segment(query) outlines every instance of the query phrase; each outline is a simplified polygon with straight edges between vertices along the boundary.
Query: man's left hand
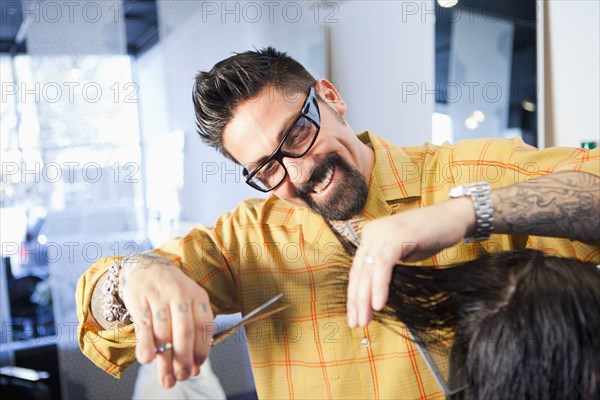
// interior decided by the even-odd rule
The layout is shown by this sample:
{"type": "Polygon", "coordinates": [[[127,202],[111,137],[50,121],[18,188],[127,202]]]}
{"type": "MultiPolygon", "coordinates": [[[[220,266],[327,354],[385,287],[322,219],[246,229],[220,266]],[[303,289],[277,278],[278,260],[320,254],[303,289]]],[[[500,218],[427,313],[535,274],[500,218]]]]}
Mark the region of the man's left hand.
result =
{"type": "Polygon", "coordinates": [[[464,197],[450,200],[431,206],[404,212],[369,222],[363,229],[360,245],[357,250],[350,273],[349,279],[347,305],[348,322],[350,327],[366,326],[371,319],[373,310],[381,310],[387,302],[390,281],[393,268],[400,261],[417,261],[431,257],[440,251],[457,243],[474,231],[476,220],[474,208],[470,198],[464,197]]]}

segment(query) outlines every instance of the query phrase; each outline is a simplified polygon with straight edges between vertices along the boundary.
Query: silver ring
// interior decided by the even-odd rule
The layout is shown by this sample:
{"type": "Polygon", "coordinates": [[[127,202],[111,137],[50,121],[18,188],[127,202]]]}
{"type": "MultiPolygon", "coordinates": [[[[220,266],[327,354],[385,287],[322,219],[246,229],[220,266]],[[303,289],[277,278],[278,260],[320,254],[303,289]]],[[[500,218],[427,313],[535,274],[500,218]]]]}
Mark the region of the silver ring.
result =
{"type": "Polygon", "coordinates": [[[368,254],[365,258],[364,256],[364,263],[369,264],[374,264],[375,262],[375,260],[373,256],[369,255],[368,254]]]}
{"type": "Polygon", "coordinates": [[[156,349],[156,353],[162,353],[166,351],[174,349],[173,348],[173,344],[170,342],[168,342],[161,345],[157,348],[156,349]]]}

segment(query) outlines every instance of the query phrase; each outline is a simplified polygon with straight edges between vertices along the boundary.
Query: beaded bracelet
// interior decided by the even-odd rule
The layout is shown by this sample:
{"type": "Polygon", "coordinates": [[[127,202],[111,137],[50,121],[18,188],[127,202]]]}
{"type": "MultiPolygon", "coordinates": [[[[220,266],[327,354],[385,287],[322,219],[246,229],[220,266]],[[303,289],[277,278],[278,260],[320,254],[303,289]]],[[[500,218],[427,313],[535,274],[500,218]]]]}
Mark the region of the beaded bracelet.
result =
{"type": "Polygon", "coordinates": [[[118,293],[120,271],[128,258],[124,257],[119,261],[109,267],[107,278],[104,289],[105,304],[104,313],[104,318],[109,322],[113,322],[117,320],[122,324],[126,324],[131,323],[131,319],[130,314],[125,307],[118,293]]]}

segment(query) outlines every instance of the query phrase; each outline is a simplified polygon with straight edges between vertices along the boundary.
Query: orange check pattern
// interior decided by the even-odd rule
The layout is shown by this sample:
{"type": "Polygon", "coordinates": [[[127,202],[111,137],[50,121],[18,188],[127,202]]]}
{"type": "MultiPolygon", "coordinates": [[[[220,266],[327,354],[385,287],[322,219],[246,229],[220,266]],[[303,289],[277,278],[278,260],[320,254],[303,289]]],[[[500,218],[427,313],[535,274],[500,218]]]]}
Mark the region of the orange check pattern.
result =
{"type": "MultiPolygon", "coordinates": [[[[326,278],[331,266],[351,266],[352,259],[322,218],[306,209],[291,206],[273,196],[265,200],[245,200],[234,211],[223,214],[212,228],[198,225],[184,237],[174,239],[154,251],[172,260],[208,291],[215,313],[248,312],[278,293],[284,293],[284,302],[293,305],[279,314],[247,326],[246,333],[256,386],[260,398],[271,399],[298,398],[432,399],[444,397],[415,347],[391,330],[373,321],[367,328],[348,329],[344,313],[332,300],[335,296],[326,278]]],[[[437,146],[431,144],[415,147],[399,148],[369,133],[362,133],[359,138],[373,147],[377,159],[363,217],[369,220],[446,200],[449,189],[460,184],[484,180],[497,188],[558,171],[583,171],[599,176],[600,152],[566,148],[534,149],[518,139],[484,139],[437,146]]],[[[91,295],[97,281],[114,260],[109,258],[99,260],[81,278],[77,291],[78,314],[80,321],[79,340],[83,352],[102,369],[117,377],[134,361],[135,338],[130,325],[114,331],[102,331],[89,311],[91,295]]],[[[424,265],[446,265],[473,259],[485,253],[502,251],[520,247],[534,247],[553,254],[600,263],[600,248],[569,240],[521,236],[493,235],[488,241],[477,243],[460,243],[419,264],[424,265]]]]}

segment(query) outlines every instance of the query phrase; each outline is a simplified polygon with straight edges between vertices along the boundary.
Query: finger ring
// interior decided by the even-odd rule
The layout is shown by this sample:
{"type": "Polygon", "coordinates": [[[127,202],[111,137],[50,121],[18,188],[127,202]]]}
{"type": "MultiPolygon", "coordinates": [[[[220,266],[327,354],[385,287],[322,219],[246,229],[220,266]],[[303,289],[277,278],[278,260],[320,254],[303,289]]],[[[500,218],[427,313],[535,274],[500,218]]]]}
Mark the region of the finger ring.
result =
{"type": "Polygon", "coordinates": [[[174,349],[173,348],[173,344],[170,342],[168,342],[161,345],[157,348],[155,349],[156,353],[162,353],[166,351],[174,349]]]}
{"type": "Polygon", "coordinates": [[[367,255],[364,259],[364,263],[369,264],[373,264],[375,263],[375,259],[371,255],[367,255]]]}

